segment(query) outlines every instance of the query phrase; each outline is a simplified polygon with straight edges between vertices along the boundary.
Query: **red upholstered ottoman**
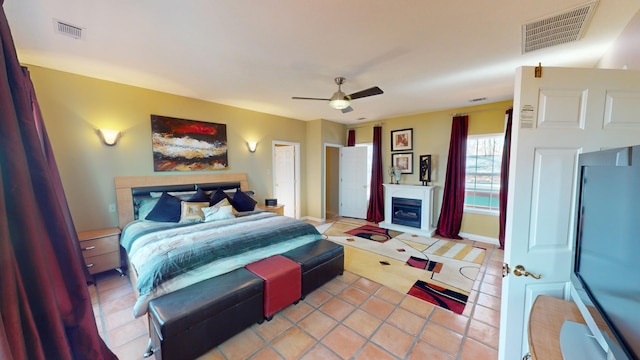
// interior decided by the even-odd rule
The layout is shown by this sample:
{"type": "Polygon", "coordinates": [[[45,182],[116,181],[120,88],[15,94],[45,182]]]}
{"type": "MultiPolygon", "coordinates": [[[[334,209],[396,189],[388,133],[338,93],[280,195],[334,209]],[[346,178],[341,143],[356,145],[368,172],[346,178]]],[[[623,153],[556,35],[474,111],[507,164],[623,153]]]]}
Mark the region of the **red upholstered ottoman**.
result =
{"type": "Polygon", "coordinates": [[[297,303],[301,296],[301,269],[299,264],[280,255],[277,255],[246,265],[245,268],[264,280],[264,315],[267,321],[271,320],[275,313],[293,303],[297,303]]]}

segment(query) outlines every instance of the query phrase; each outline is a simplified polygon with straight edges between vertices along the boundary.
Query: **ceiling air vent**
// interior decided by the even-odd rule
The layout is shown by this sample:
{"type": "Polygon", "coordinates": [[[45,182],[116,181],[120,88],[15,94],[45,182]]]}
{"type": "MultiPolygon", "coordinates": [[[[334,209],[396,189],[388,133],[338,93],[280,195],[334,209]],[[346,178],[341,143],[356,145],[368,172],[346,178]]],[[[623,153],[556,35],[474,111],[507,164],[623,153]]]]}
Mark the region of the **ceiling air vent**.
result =
{"type": "Polygon", "coordinates": [[[522,25],[522,54],[540,49],[575,41],[580,39],[586,29],[588,22],[592,15],[597,5],[597,0],[549,17],[541,19],[522,25]]]}
{"type": "Polygon", "coordinates": [[[54,25],[57,33],[77,39],[81,39],[82,37],[83,28],[58,20],[54,19],[54,25]]]}

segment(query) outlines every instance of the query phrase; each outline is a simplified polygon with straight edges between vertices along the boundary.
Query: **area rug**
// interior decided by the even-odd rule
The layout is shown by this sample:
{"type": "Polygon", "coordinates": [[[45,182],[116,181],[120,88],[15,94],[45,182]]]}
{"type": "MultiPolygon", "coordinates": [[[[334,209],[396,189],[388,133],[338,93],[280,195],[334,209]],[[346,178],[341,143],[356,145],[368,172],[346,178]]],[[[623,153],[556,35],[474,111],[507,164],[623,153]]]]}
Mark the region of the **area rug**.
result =
{"type": "Polygon", "coordinates": [[[484,258],[485,250],[464,243],[377,228],[376,226],[353,223],[346,221],[339,221],[334,223],[321,225],[318,229],[327,239],[345,246],[345,270],[353,273],[459,314],[463,312],[470,292],[484,258]]]}

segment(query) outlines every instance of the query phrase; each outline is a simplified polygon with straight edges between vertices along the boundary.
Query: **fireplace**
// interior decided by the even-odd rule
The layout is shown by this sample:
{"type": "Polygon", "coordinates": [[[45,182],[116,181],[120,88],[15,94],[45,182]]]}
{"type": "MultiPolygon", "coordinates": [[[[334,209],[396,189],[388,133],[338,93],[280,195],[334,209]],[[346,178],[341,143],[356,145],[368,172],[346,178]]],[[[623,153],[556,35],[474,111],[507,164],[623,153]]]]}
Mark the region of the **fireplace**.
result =
{"type": "Polygon", "coordinates": [[[435,232],[435,227],[432,226],[433,222],[433,210],[434,190],[433,186],[410,185],[400,184],[383,184],[385,191],[384,198],[385,216],[385,220],[379,224],[380,227],[393,230],[431,237],[435,232]]]}
{"type": "Polygon", "coordinates": [[[392,200],[392,223],[416,228],[421,228],[421,215],[422,199],[416,199],[393,197],[392,200]]]}

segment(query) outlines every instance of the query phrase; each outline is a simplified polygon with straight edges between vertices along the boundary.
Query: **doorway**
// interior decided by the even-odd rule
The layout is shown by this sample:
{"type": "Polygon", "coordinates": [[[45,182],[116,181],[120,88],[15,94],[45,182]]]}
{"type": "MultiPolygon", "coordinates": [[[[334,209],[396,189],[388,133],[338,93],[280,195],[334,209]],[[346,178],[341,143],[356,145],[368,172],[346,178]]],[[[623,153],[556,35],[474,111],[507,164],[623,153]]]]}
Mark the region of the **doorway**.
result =
{"type": "Polygon", "coordinates": [[[279,141],[274,141],[272,146],[273,162],[273,193],[279,204],[284,205],[284,215],[290,217],[300,219],[300,144],[298,143],[279,141]]]}

